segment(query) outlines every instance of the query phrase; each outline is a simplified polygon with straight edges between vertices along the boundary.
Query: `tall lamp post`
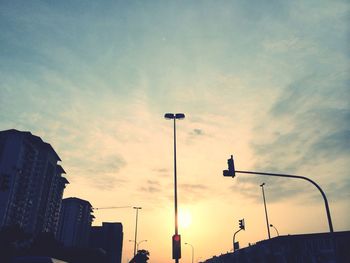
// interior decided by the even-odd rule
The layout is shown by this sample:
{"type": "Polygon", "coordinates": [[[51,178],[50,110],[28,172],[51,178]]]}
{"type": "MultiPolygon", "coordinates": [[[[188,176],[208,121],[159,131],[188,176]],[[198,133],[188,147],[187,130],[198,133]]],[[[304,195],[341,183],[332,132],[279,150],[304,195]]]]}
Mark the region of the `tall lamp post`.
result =
{"type": "Polygon", "coordinates": [[[191,244],[186,242],[185,245],[187,245],[191,246],[192,249],[192,263],[194,262],[194,249],[193,245],[191,245],[191,244]]]}
{"type": "Polygon", "coordinates": [[[264,191],[264,187],[265,183],[262,183],[260,186],[262,189],[263,198],[265,211],[266,221],[268,234],[268,238],[271,239],[269,225],[267,210],[266,205],[265,195],[264,191]]]}
{"type": "Polygon", "coordinates": [[[279,232],[276,227],[272,224],[270,224],[270,227],[274,228],[277,234],[277,236],[279,236],[279,232]]]}
{"type": "MultiPolygon", "coordinates": [[[[181,113],[175,113],[177,114],[171,113],[165,113],[164,118],[169,120],[173,120],[174,140],[174,198],[175,218],[175,235],[177,238],[178,234],[178,218],[177,199],[177,173],[176,154],[176,119],[180,120],[185,118],[185,114],[181,113]]],[[[178,263],[181,256],[181,248],[179,245],[179,255],[178,255],[174,257],[174,247],[173,248],[173,258],[175,259],[175,263],[178,263]]],[[[173,246],[174,246],[174,242],[173,241],[173,246]]],[[[180,243],[180,238],[179,241],[180,243]]]]}
{"type": "Polygon", "coordinates": [[[134,258],[136,254],[136,252],[137,239],[137,235],[138,219],[138,212],[141,208],[142,210],[142,207],[133,207],[133,209],[136,209],[136,219],[135,230],[134,249],[134,258]]]}

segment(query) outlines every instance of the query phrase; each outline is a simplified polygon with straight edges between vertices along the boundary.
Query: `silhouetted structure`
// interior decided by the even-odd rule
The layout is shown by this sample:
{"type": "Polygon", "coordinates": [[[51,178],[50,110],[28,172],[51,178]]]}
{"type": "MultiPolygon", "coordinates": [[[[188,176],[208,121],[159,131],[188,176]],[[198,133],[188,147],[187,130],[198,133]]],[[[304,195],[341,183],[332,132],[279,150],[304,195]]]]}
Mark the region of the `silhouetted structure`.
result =
{"type": "Polygon", "coordinates": [[[94,226],[91,228],[90,243],[90,248],[102,248],[106,253],[107,260],[106,263],[121,263],[122,252],[123,236],[123,228],[122,223],[111,223],[103,222],[102,226],[94,226]]]}
{"type": "Polygon", "coordinates": [[[33,256],[24,256],[22,257],[17,257],[13,259],[11,263],[68,263],[65,261],[63,261],[49,257],[33,256]]]}
{"type": "Polygon", "coordinates": [[[149,255],[150,255],[149,251],[145,250],[138,250],[134,257],[131,259],[129,263],[147,263],[149,259],[149,255]]]}
{"type": "Polygon", "coordinates": [[[259,262],[263,263],[278,262],[298,263],[321,262],[336,262],[340,263],[350,262],[350,252],[349,248],[350,240],[350,231],[343,231],[345,232],[322,233],[294,235],[280,236],[270,239],[258,242],[254,245],[241,249],[233,253],[228,253],[203,261],[206,263],[242,263],[259,262]]]}
{"type": "Polygon", "coordinates": [[[60,241],[67,247],[88,247],[89,243],[89,240],[91,224],[94,218],[92,214],[92,206],[88,201],[73,197],[69,198],[63,199],[62,204],[58,235],[57,236],[60,241]]]}
{"type": "Polygon", "coordinates": [[[29,233],[36,234],[42,232],[47,232],[56,233],[58,225],[60,208],[64,189],[68,181],[61,175],[65,173],[62,167],[57,163],[61,160],[51,145],[43,141],[40,137],[33,135],[29,132],[23,132],[12,129],[0,132],[0,227],[17,224],[29,233]]]}

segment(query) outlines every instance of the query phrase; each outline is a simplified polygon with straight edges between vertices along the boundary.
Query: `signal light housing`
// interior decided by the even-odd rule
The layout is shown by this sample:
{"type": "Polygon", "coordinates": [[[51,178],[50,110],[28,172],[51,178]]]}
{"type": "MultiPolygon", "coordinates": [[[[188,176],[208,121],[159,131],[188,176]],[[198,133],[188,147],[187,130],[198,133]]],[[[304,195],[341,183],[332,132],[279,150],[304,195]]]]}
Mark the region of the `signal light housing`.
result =
{"type": "Polygon", "coordinates": [[[234,164],[233,155],[231,155],[231,158],[227,160],[228,166],[228,170],[224,170],[223,172],[223,176],[226,176],[235,177],[235,169],[234,164]]]}
{"type": "Polygon", "coordinates": [[[239,220],[239,228],[243,230],[245,230],[245,224],[244,219],[240,219],[242,220],[239,220]]]}
{"type": "Polygon", "coordinates": [[[180,259],[181,257],[181,236],[178,234],[176,234],[172,236],[172,258],[175,259],[180,259]]]}

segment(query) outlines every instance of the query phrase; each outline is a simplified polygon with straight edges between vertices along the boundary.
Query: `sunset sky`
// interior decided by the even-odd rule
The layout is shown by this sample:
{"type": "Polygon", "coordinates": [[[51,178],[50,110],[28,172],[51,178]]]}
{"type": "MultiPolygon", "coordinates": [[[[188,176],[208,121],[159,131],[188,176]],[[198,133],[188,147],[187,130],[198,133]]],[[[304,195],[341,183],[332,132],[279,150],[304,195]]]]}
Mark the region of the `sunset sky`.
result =
{"type": "MultiPolygon", "coordinates": [[[[185,242],[194,245],[195,262],[232,250],[232,234],[238,229],[238,220],[245,217],[246,229],[237,235],[241,247],[268,238],[260,184],[264,181],[270,223],[277,227],[281,235],[306,233],[327,232],[328,228],[323,201],[315,186],[303,181],[239,174],[234,179],[222,177],[222,170],[227,168],[227,159],[234,154],[236,169],[296,174],[310,177],[322,187],[328,197],[335,231],[350,229],[350,30],[350,2],[345,0],[237,1],[220,0],[202,1],[139,0],[111,1],[66,0],[58,1],[0,1],[0,130],[15,129],[31,132],[52,145],[61,158],[69,182],[63,197],[75,196],[87,200],[95,207],[126,206],[140,206],[138,240],[148,240],[139,247],[150,250],[150,263],[171,263],[171,237],[174,231],[173,176],[173,123],[163,118],[165,112],[184,112],[187,118],[177,122],[178,196],[180,219],[179,231],[182,236],[182,262],[191,262],[191,249],[185,242]]],[[[95,210],[95,226],[103,221],[124,223],[123,263],[132,258],[136,211],[131,208],[95,210]]]]}

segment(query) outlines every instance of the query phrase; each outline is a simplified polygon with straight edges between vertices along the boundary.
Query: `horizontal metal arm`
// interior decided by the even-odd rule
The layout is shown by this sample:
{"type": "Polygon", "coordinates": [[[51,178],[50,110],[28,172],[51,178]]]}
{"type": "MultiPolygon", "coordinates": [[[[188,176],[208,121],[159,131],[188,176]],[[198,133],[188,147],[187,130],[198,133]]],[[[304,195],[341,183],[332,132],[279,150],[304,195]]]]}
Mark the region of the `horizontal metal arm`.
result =
{"type": "Polygon", "coordinates": [[[334,232],[329,208],[328,202],[325,194],[321,188],[317,183],[310,179],[306,177],[302,176],[286,174],[270,173],[263,172],[245,171],[237,171],[237,170],[234,172],[239,173],[252,174],[263,175],[281,177],[292,178],[303,179],[308,181],[314,185],[320,192],[324,200],[327,216],[329,226],[329,230],[330,232],[334,232]]]}
{"type": "Polygon", "coordinates": [[[103,207],[97,208],[93,207],[92,209],[97,210],[107,209],[111,209],[126,208],[130,208],[133,206],[121,206],[119,207],[103,207]]]}

